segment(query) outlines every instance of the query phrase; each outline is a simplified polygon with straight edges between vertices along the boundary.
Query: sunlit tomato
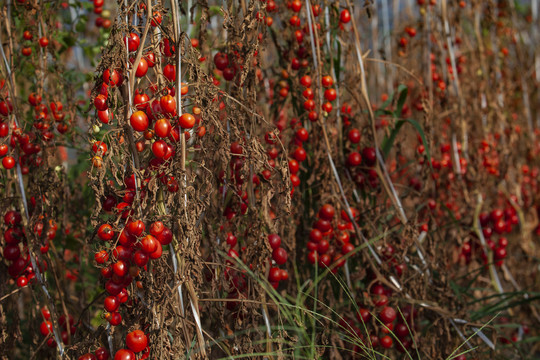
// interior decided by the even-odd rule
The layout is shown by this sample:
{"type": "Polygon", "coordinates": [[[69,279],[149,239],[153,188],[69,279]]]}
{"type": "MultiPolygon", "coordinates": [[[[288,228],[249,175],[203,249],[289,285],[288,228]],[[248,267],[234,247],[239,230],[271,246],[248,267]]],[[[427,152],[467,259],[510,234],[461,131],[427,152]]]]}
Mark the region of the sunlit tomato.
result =
{"type": "Polygon", "coordinates": [[[330,113],[333,109],[333,107],[331,103],[329,102],[327,102],[322,105],[322,108],[325,112],[330,113]]]}
{"type": "Polygon", "coordinates": [[[151,24],[153,27],[157,27],[158,25],[162,23],[162,15],[160,11],[154,11],[153,14],[152,21],[151,19],[151,24]]]}
{"type": "Polygon", "coordinates": [[[351,15],[348,9],[345,9],[341,11],[340,16],[340,22],[344,24],[349,23],[351,19],[351,15]]]}
{"type": "Polygon", "coordinates": [[[0,144],[0,157],[4,156],[8,153],[9,149],[8,145],[6,144],[0,144]]]}
{"type": "Polygon", "coordinates": [[[109,353],[104,347],[100,347],[94,351],[94,353],[97,358],[97,360],[108,360],[109,358],[109,353]]]}
{"type": "Polygon", "coordinates": [[[166,95],[161,97],[160,101],[160,105],[162,110],[167,113],[173,113],[176,109],[176,101],[174,97],[170,95],[166,95]]]}
{"type": "Polygon", "coordinates": [[[106,143],[105,143],[101,141],[95,141],[92,147],[92,151],[97,154],[102,156],[106,153],[108,148],[107,147],[106,143]]]}
{"type": "Polygon", "coordinates": [[[103,81],[108,85],[113,87],[121,84],[122,80],[122,78],[120,74],[117,70],[114,70],[106,69],[103,74],[103,81]]]}
{"type": "Polygon", "coordinates": [[[175,53],[175,46],[173,45],[171,40],[168,39],[170,38],[165,38],[162,43],[163,54],[167,57],[172,57],[175,53]]]}
{"type": "Polygon", "coordinates": [[[126,337],[126,344],[129,349],[135,352],[140,352],[144,350],[148,344],[148,340],[146,335],[145,335],[143,331],[139,330],[137,330],[130,332],[126,337]]]}
{"type": "Polygon", "coordinates": [[[188,113],[183,113],[179,120],[179,124],[182,128],[187,129],[193,128],[193,127],[195,124],[196,120],[194,116],[188,113]]]}
{"type": "Polygon", "coordinates": [[[11,169],[15,166],[16,162],[14,158],[11,156],[5,156],[2,160],[2,164],[5,169],[11,169]]]}
{"type": "Polygon", "coordinates": [[[155,66],[156,58],[155,59],[155,54],[153,52],[149,52],[143,57],[145,58],[147,62],[149,67],[152,68],[155,66]]]}
{"type": "Polygon", "coordinates": [[[47,47],[48,44],[49,46],[49,39],[46,38],[46,37],[42,37],[38,40],[39,42],[39,46],[43,47],[47,47]]]}
{"type": "Polygon", "coordinates": [[[109,296],[105,298],[104,303],[104,307],[108,312],[112,312],[116,311],[119,307],[120,306],[120,302],[116,296],[109,296]]]}
{"type": "Polygon", "coordinates": [[[174,65],[169,64],[164,67],[163,72],[164,76],[170,81],[172,82],[175,81],[176,77],[176,69],[174,65]]]}
{"type": "Polygon", "coordinates": [[[101,94],[100,94],[96,96],[94,100],[94,105],[98,111],[103,111],[108,109],[107,101],[107,97],[105,95],[101,94]]]}
{"type": "Polygon", "coordinates": [[[115,234],[113,229],[111,225],[107,224],[102,224],[98,230],[97,234],[100,239],[104,241],[109,241],[113,238],[115,234]]]}
{"type": "Polygon", "coordinates": [[[154,126],[154,131],[156,135],[162,138],[165,138],[169,136],[171,132],[172,127],[168,119],[163,118],[158,120],[157,120],[154,126]]]}
{"type": "Polygon", "coordinates": [[[79,357],[78,360],[97,360],[97,358],[94,354],[88,353],[86,354],[85,354],[79,357]]]}
{"type": "Polygon", "coordinates": [[[33,106],[36,106],[41,103],[42,99],[41,95],[40,95],[36,93],[31,93],[28,98],[28,102],[33,106]]]}
{"type": "Polygon", "coordinates": [[[51,322],[49,321],[45,321],[41,323],[40,327],[40,331],[43,336],[47,336],[51,333],[52,333],[53,326],[51,322]]]}
{"type": "Polygon", "coordinates": [[[173,236],[172,232],[169,228],[165,227],[161,233],[157,236],[158,241],[163,245],[167,245],[171,243],[172,242],[173,236]]]}
{"type": "Polygon", "coordinates": [[[349,131],[348,136],[349,141],[352,143],[356,144],[360,142],[361,137],[361,133],[359,129],[354,128],[349,131]]]}
{"type": "Polygon", "coordinates": [[[155,157],[160,158],[160,159],[164,158],[167,153],[168,146],[166,142],[163,140],[156,140],[152,145],[152,151],[155,157]]]}
{"type": "Polygon", "coordinates": [[[138,111],[134,113],[133,113],[130,118],[130,123],[134,130],[141,132],[143,132],[148,129],[149,124],[149,120],[146,114],[142,111],[138,111]]]}
{"type": "Polygon", "coordinates": [[[104,250],[102,250],[100,251],[95,253],[94,257],[97,264],[103,264],[108,261],[109,257],[108,253],[104,250]]]}
{"type": "Polygon", "coordinates": [[[148,254],[150,254],[157,250],[157,243],[158,241],[154,236],[150,235],[146,235],[141,241],[141,250],[148,254]]]}
{"type": "Polygon", "coordinates": [[[311,87],[312,81],[311,77],[308,75],[304,75],[300,80],[301,85],[302,85],[307,88],[311,87]]]}
{"type": "Polygon", "coordinates": [[[136,72],[136,77],[141,77],[145,76],[148,70],[148,64],[146,59],[145,58],[141,58],[137,67],[136,72]]]}
{"type": "Polygon", "coordinates": [[[291,7],[293,11],[297,13],[300,12],[301,9],[303,4],[302,3],[300,0],[293,0],[291,4],[291,7]]]}
{"type": "Polygon", "coordinates": [[[102,123],[107,124],[113,119],[113,112],[108,109],[105,110],[97,112],[98,116],[98,118],[102,123]]]}
{"type": "Polygon", "coordinates": [[[136,51],[138,48],[140,44],[140,39],[138,35],[134,33],[130,33],[128,37],[127,35],[124,39],[124,43],[128,42],[127,43],[128,49],[130,52],[136,51]]]}
{"type": "Polygon", "coordinates": [[[325,89],[324,96],[328,101],[334,101],[337,97],[337,93],[335,89],[331,88],[326,90],[325,89]]]}
{"type": "Polygon", "coordinates": [[[335,214],[335,210],[333,206],[330,204],[326,204],[322,206],[318,214],[320,218],[330,221],[332,220],[335,214]]]}
{"type": "Polygon", "coordinates": [[[322,78],[322,85],[327,88],[332,86],[333,84],[333,80],[331,76],[327,75],[322,78]]]}
{"type": "Polygon", "coordinates": [[[8,100],[4,101],[1,101],[0,104],[0,114],[4,116],[8,116],[13,110],[13,107],[10,101],[8,100]]]}
{"type": "Polygon", "coordinates": [[[138,110],[146,110],[148,106],[149,102],[150,99],[148,95],[144,93],[140,93],[137,91],[133,99],[133,102],[135,106],[138,110]]]}
{"type": "Polygon", "coordinates": [[[352,152],[348,155],[347,162],[350,166],[357,166],[361,164],[362,160],[362,156],[357,152],[352,152]]]}
{"type": "Polygon", "coordinates": [[[134,352],[130,350],[126,349],[120,349],[115,353],[114,360],[136,360],[136,356],[134,352]]]}

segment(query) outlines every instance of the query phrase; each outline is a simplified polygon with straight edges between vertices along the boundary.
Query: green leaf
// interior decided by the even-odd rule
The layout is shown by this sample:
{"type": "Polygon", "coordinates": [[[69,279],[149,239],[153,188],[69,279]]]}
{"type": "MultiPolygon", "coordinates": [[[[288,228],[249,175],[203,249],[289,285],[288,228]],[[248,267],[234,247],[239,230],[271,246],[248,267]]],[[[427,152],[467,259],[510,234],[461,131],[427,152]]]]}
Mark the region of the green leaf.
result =
{"type": "Polygon", "coordinates": [[[75,30],[78,32],[82,32],[86,31],[87,27],[87,22],[85,18],[81,17],[77,23],[75,27],[75,30]]]}
{"type": "Polygon", "coordinates": [[[396,137],[399,131],[404,124],[407,123],[411,124],[417,131],[420,135],[425,149],[426,155],[431,167],[431,159],[429,147],[426,139],[425,134],[420,124],[416,120],[410,119],[405,119],[403,120],[398,120],[395,125],[394,129],[391,131],[390,136],[384,139],[381,147],[384,157],[387,157],[392,147],[396,137]]]}
{"type": "Polygon", "coordinates": [[[384,110],[392,103],[394,95],[394,93],[391,93],[388,98],[378,109],[378,111],[380,110],[384,110]]]}
{"type": "Polygon", "coordinates": [[[398,118],[401,116],[402,110],[408,94],[408,89],[405,85],[401,84],[398,87],[397,91],[399,95],[398,101],[397,103],[397,107],[394,113],[394,117],[398,118]]]}
{"type": "Polygon", "coordinates": [[[337,81],[339,81],[340,77],[340,73],[341,69],[340,65],[341,53],[341,44],[338,40],[337,45],[337,56],[334,60],[334,69],[336,80],[337,81]]]}

